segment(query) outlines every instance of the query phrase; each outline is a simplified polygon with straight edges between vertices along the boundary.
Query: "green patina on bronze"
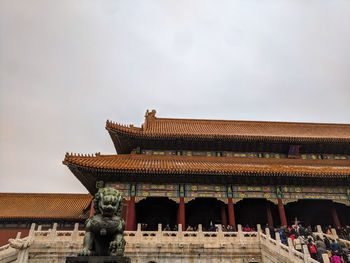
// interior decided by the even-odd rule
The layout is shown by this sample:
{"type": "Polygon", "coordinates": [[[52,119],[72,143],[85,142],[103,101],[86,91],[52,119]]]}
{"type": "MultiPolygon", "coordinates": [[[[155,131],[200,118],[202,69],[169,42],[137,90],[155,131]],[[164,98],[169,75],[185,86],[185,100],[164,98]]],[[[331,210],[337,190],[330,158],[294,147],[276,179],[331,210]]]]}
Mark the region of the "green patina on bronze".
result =
{"type": "Polygon", "coordinates": [[[86,232],[84,237],[83,250],[78,254],[81,256],[123,256],[126,243],[124,239],[123,234],[125,227],[125,223],[121,216],[122,202],[122,197],[119,191],[113,188],[107,187],[105,188],[101,188],[96,194],[94,200],[94,215],[86,220],[85,227],[86,232]]]}

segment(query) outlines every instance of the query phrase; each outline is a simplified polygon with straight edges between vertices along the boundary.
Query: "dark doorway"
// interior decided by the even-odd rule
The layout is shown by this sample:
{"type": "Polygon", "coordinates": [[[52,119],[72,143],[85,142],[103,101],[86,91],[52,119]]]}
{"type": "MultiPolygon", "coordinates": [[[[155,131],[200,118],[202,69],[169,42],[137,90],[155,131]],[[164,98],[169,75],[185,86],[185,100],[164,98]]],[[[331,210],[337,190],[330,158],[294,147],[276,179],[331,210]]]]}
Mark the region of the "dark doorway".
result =
{"type": "Polygon", "coordinates": [[[274,225],[278,225],[279,223],[278,211],[277,206],[270,202],[265,199],[255,198],[247,198],[238,202],[234,205],[235,211],[236,223],[243,226],[248,225],[252,228],[252,227],[256,229],[257,224],[259,224],[263,227],[265,227],[267,220],[267,204],[269,205],[271,212],[273,220],[274,225]]]}
{"type": "Polygon", "coordinates": [[[185,219],[186,225],[194,226],[198,226],[198,224],[202,224],[204,230],[208,230],[212,224],[213,227],[216,224],[222,224],[221,213],[221,207],[224,203],[214,198],[196,198],[186,204],[186,210],[185,214],[186,220],[185,219]]]}
{"type": "Polygon", "coordinates": [[[136,204],[136,217],[137,223],[146,223],[147,225],[146,230],[152,231],[156,231],[158,228],[158,224],[161,223],[164,228],[168,223],[171,228],[176,224],[178,206],[175,201],[173,201],[165,197],[149,197],[143,200],[142,200],[136,204]]]}
{"type": "Polygon", "coordinates": [[[334,225],[332,217],[332,210],[333,202],[329,200],[299,200],[296,202],[288,203],[285,207],[285,211],[288,225],[295,223],[295,217],[303,226],[311,226],[315,227],[317,225],[334,225]]]}
{"type": "Polygon", "coordinates": [[[335,203],[334,204],[334,205],[336,209],[341,225],[345,226],[346,225],[350,225],[350,207],[343,204],[335,203]]]}

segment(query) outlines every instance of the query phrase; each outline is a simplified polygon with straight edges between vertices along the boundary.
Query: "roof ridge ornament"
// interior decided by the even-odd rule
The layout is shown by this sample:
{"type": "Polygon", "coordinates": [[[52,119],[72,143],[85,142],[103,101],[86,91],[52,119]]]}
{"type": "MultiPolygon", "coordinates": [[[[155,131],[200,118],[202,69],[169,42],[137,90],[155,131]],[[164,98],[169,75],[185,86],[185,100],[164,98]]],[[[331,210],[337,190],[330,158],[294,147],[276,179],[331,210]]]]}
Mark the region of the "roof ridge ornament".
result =
{"type": "Polygon", "coordinates": [[[156,118],[155,114],[156,116],[156,110],[154,109],[152,109],[152,111],[147,110],[145,114],[145,117],[148,118],[156,118]]]}
{"type": "Polygon", "coordinates": [[[142,126],[142,127],[145,131],[148,127],[147,127],[149,122],[150,122],[155,119],[156,119],[156,110],[152,109],[152,111],[149,111],[147,108],[145,115],[145,121],[143,125],[142,126]]]}

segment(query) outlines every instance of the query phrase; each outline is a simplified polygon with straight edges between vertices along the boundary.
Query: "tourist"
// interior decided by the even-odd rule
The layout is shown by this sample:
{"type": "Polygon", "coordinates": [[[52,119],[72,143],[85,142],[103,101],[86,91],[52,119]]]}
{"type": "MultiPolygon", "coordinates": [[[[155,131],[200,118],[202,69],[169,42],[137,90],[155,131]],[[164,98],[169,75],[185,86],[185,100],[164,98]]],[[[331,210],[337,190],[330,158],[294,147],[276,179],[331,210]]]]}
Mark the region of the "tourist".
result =
{"type": "Polygon", "coordinates": [[[216,230],[215,226],[212,225],[212,223],[209,227],[208,231],[213,232],[217,231],[216,230]]]}
{"type": "Polygon", "coordinates": [[[299,237],[298,237],[294,239],[293,243],[294,247],[297,251],[302,252],[302,248],[301,241],[299,237]]]}
{"type": "Polygon", "coordinates": [[[331,258],[331,263],[342,263],[342,259],[337,255],[333,255],[331,258]]]}
{"type": "Polygon", "coordinates": [[[169,225],[170,224],[167,224],[163,231],[171,231],[171,229],[169,225]]]}
{"type": "Polygon", "coordinates": [[[335,240],[332,240],[331,247],[330,245],[331,249],[333,255],[337,255],[340,256],[341,254],[341,249],[338,243],[337,244],[335,240]]]}
{"type": "Polygon", "coordinates": [[[235,231],[234,230],[233,226],[229,225],[227,227],[227,231],[231,232],[235,231]]]}
{"type": "Polygon", "coordinates": [[[248,224],[243,228],[243,231],[248,232],[252,231],[251,230],[251,229],[248,224]]]}
{"type": "Polygon", "coordinates": [[[327,235],[326,237],[325,235],[323,240],[326,246],[327,251],[328,250],[331,250],[331,244],[328,238],[327,239],[327,235]]]}
{"type": "Polygon", "coordinates": [[[175,226],[174,224],[173,231],[178,231],[178,225],[176,224],[175,226]]]}
{"type": "Polygon", "coordinates": [[[298,226],[297,232],[299,236],[305,236],[305,229],[300,223],[298,226]]]}
{"type": "Polygon", "coordinates": [[[226,226],[224,225],[222,225],[222,231],[226,232],[227,230],[226,226]]]}
{"type": "Polygon", "coordinates": [[[280,236],[280,239],[283,244],[287,244],[287,237],[286,230],[282,227],[279,232],[280,236]]]}
{"type": "Polygon", "coordinates": [[[325,254],[327,254],[328,256],[327,250],[322,247],[318,247],[318,249],[316,246],[317,252],[317,260],[322,263],[324,263],[322,255],[325,254]]]}
{"type": "Polygon", "coordinates": [[[302,247],[306,244],[304,236],[299,236],[298,239],[300,239],[301,247],[304,248],[302,247]]]}
{"type": "Polygon", "coordinates": [[[141,223],[141,231],[147,231],[147,224],[145,223],[141,223]]]}
{"type": "Polygon", "coordinates": [[[295,229],[290,226],[288,226],[287,229],[288,236],[294,235],[294,237],[296,233],[295,229]]]}
{"type": "Polygon", "coordinates": [[[317,251],[316,247],[311,238],[309,238],[308,241],[308,248],[311,258],[315,259],[316,261],[317,259],[317,251]]]}
{"type": "Polygon", "coordinates": [[[305,230],[305,236],[309,237],[307,238],[312,238],[313,241],[312,233],[313,235],[312,228],[309,224],[305,230]]]}
{"type": "Polygon", "coordinates": [[[193,227],[189,225],[188,226],[186,230],[187,231],[193,231],[193,227]]]}
{"type": "Polygon", "coordinates": [[[316,249],[322,248],[322,249],[326,250],[327,248],[325,242],[321,240],[322,239],[318,236],[317,235],[315,243],[316,249]]]}
{"type": "Polygon", "coordinates": [[[343,252],[343,258],[344,262],[350,262],[350,248],[348,247],[344,247],[343,252]]]}
{"type": "Polygon", "coordinates": [[[327,235],[331,235],[332,234],[331,231],[331,227],[329,224],[329,226],[325,228],[325,232],[327,235]]]}
{"type": "Polygon", "coordinates": [[[294,243],[295,238],[296,238],[295,234],[292,234],[288,237],[291,238],[292,242],[294,243]]]}
{"type": "Polygon", "coordinates": [[[275,228],[272,226],[268,226],[270,225],[266,224],[270,232],[270,235],[272,239],[275,239],[275,228]]]}
{"type": "Polygon", "coordinates": [[[340,226],[339,225],[336,229],[336,232],[339,237],[343,239],[346,237],[346,233],[345,235],[346,231],[345,228],[344,228],[340,226]]]}

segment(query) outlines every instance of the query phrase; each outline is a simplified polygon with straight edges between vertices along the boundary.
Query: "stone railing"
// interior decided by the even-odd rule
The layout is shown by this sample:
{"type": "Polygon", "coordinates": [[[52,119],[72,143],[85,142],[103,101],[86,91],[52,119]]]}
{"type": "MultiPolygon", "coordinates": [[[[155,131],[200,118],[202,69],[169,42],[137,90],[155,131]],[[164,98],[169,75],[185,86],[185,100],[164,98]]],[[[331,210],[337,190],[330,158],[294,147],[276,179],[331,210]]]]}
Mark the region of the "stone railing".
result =
{"type": "Polygon", "coordinates": [[[181,224],[178,231],[162,231],[162,226],[160,223],[158,226],[158,231],[141,231],[141,226],[139,223],[138,225],[137,231],[124,231],[125,239],[128,244],[134,244],[139,245],[144,242],[147,243],[155,243],[160,245],[165,244],[179,244],[180,246],[186,244],[196,244],[203,245],[203,247],[209,246],[210,247],[218,245],[223,247],[225,244],[238,243],[244,244],[255,243],[259,243],[259,238],[257,232],[243,232],[240,224],[238,227],[238,232],[223,232],[220,225],[217,232],[212,232],[202,231],[202,227],[200,224],[198,227],[198,231],[182,231],[181,224]]]}
{"type": "Polygon", "coordinates": [[[17,254],[18,254],[16,249],[12,248],[11,248],[9,244],[8,244],[1,247],[0,248],[0,263],[14,262],[17,258],[17,254]]]}
{"type": "MultiPolygon", "coordinates": [[[[265,246],[281,256],[287,258],[293,262],[306,262],[315,263],[319,262],[313,259],[312,259],[306,246],[306,244],[303,248],[304,253],[302,253],[296,250],[295,249],[291,239],[289,237],[288,240],[288,246],[284,244],[281,242],[279,233],[277,231],[275,234],[276,239],[272,239],[270,235],[270,232],[268,228],[265,229],[265,234],[261,233],[260,236],[260,241],[263,246],[265,246]]],[[[323,263],[328,263],[329,261],[327,256],[327,260],[323,263]]]]}
{"type": "MultiPolygon", "coordinates": [[[[141,226],[139,223],[136,231],[125,231],[124,233],[127,244],[125,254],[132,258],[137,256],[141,258],[147,256],[150,252],[167,255],[174,253],[182,253],[190,255],[194,249],[203,253],[209,253],[231,256],[239,253],[241,257],[246,256],[257,257],[260,261],[269,262],[304,262],[317,263],[310,256],[306,247],[303,248],[304,253],[295,250],[291,240],[288,240],[288,245],[284,245],[281,241],[277,232],[276,234],[276,240],[271,238],[268,228],[264,235],[259,224],[257,227],[257,232],[243,232],[240,224],[237,232],[223,232],[220,225],[217,232],[210,232],[202,231],[202,226],[198,225],[198,231],[182,231],[181,224],[178,231],[162,231],[162,225],[158,225],[158,231],[141,231],[141,226]]],[[[17,263],[24,263],[28,262],[28,255],[33,253],[31,262],[45,262],[46,254],[60,258],[57,262],[64,262],[64,257],[74,255],[82,248],[83,238],[86,231],[79,231],[77,223],[72,231],[67,231],[57,230],[57,224],[54,224],[53,228],[49,230],[43,231],[40,225],[36,231],[33,223],[28,236],[21,239],[19,234],[16,239],[9,240],[9,244],[0,248],[0,263],[14,262],[17,258],[17,263]],[[37,261],[33,260],[37,257],[37,261]]],[[[323,237],[325,234],[319,229],[313,234],[323,237]]],[[[324,263],[330,262],[325,254],[324,263]]],[[[349,241],[341,240],[346,244],[350,245],[349,241]]],[[[329,235],[332,239],[336,238],[335,235],[329,235]]]]}
{"type": "Polygon", "coordinates": [[[316,236],[318,236],[322,239],[323,239],[325,235],[328,239],[334,240],[339,240],[344,243],[347,247],[350,247],[350,241],[339,238],[337,234],[336,229],[332,228],[331,230],[331,234],[327,234],[323,233],[322,229],[320,225],[318,225],[317,228],[317,232],[312,233],[316,236]]]}
{"type": "Polygon", "coordinates": [[[8,244],[1,247],[0,248],[0,263],[17,262],[27,262],[28,260],[28,249],[29,247],[32,243],[31,238],[34,232],[35,228],[35,224],[32,224],[30,229],[29,234],[27,237],[21,238],[21,232],[18,232],[16,238],[14,239],[10,239],[8,244]]]}

